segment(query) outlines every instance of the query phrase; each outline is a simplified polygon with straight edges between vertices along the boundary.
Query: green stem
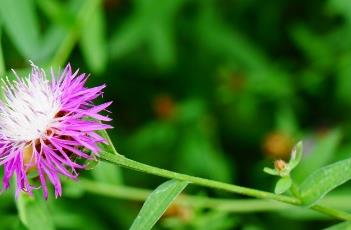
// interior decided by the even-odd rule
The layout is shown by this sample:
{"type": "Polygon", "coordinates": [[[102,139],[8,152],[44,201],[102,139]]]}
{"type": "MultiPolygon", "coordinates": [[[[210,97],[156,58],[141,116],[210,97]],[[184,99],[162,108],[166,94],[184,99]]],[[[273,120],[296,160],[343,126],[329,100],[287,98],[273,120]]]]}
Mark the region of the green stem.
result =
{"type": "Polygon", "coordinates": [[[277,195],[272,193],[249,188],[239,186],[221,182],[211,180],[188,175],[175,172],[147,165],[127,158],[122,155],[117,155],[105,152],[100,153],[100,158],[106,161],[131,169],[163,177],[172,179],[176,179],[207,187],[231,192],[258,198],[267,199],[271,199],[279,201],[290,204],[298,205],[302,203],[297,198],[280,195],[277,195]]]}
{"type": "MultiPolygon", "coordinates": [[[[151,166],[129,159],[119,154],[112,154],[107,152],[103,152],[100,154],[100,158],[105,161],[127,168],[146,173],[163,177],[172,179],[176,179],[207,187],[226,191],[239,194],[253,197],[263,199],[269,199],[278,201],[283,202],[289,204],[300,206],[302,201],[294,197],[279,195],[268,192],[244,187],[221,182],[211,180],[188,175],[175,172],[151,166]]],[[[319,205],[314,205],[311,209],[319,212],[336,218],[342,220],[351,220],[351,214],[341,211],[319,205]]]]}

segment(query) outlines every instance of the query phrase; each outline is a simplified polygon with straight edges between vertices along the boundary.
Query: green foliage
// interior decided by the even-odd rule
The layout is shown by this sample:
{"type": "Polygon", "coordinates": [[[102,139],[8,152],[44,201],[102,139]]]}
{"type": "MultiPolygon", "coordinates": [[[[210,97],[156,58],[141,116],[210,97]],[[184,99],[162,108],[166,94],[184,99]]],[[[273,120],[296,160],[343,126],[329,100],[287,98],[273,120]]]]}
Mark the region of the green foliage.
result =
{"type": "Polygon", "coordinates": [[[133,230],[143,229],[147,230],[152,228],[179,194],[184,190],[188,183],[184,181],[171,180],[164,183],[158,187],[150,194],[132,225],[130,229],[133,230]]]}
{"type": "MultiPolygon", "coordinates": [[[[6,75],[13,80],[10,69],[14,68],[20,76],[28,75],[28,59],[48,70],[52,64],[55,71],[69,62],[82,72],[92,73],[87,85],[108,84],[102,100],[114,100],[110,109],[113,128],[109,133],[119,152],[134,160],[196,176],[257,188],[302,199],[305,205],[320,204],[351,211],[348,199],[351,189],[349,183],[343,183],[349,179],[348,160],[351,152],[351,21],[350,0],[307,1],[303,2],[274,0],[270,1],[181,0],[163,1],[135,0],[0,0],[0,77],[6,75]],[[264,169],[267,173],[278,176],[278,182],[261,172],[262,167],[277,159],[288,160],[292,146],[298,139],[304,142],[304,152],[298,148],[296,157],[291,157],[287,170],[278,173],[275,169],[264,169]]],[[[53,225],[60,229],[128,229],[138,212],[138,204],[145,198],[128,186],[151,188],[160,183],[159,179],[128,171],[107,163],[91,161],[87,172],[81,172],[82,183],[63,180],[64,191],[61,199],[42,202],[40,198],[20,197],[17,203],[21,219],[17,214],[12,190],[0,195],[0,229],[23,229],[45,223],[48,230],[53,225]],[[114,192],[117,199],[102,196],[114,192]],[[115,191],[115,187],[127,189],[115,191]],[[100,189],[103,185],[110,189],[100,189]]],[[[268,211],[259,217],[252,213],[231,215],[227,204],[209,202],[210,210],[186,206],[194,216],[185,219],[181,211],[155,225],[155,229],[278,229],[282,226],[293,229],[321,228],[335,223],[306,209],[285,209],[280,205],[279,213],[268,213],[278,205],[256,206],[240,197],[241,201],[234,212],[268,211]]],[[[191,186],[188,192],[196,196],[228,195],[198,186],[191,186]]],[[[117,154],[115,149],[109,145],[102,150],[117,154]]]]}

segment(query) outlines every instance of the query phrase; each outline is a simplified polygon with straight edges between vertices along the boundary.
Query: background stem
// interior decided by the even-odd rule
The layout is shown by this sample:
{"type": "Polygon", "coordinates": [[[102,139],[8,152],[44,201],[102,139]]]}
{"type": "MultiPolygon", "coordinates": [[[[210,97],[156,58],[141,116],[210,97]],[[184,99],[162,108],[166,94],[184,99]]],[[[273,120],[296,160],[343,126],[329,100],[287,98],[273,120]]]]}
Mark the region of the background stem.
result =
{"type": "MultiPolygon", "coordinates": [[[[175,201],[175,204],[183,206],[188,206],[196,208],[208,208],[220,211],[238,213],[261,212],[285,210],[291,210],[296,211],[305,210],[305,209],[297,207],[291,205],[269,200],[253,199],[225,199],[211,198],[204,196],[197,196],[181,194],[175,201]]],[[[113,185],[86,179],[79,179],[79,186],[86,192],[102,196],[120,199],[131,200],[141,202],[145,200],[152,191],[153,190],[144,189],[122,185],[113,185]]],[[[349,196],[332,195],[326,198],[321,202],[325,205],[331,205],[338,208],[348,208],[349,196]]]]}

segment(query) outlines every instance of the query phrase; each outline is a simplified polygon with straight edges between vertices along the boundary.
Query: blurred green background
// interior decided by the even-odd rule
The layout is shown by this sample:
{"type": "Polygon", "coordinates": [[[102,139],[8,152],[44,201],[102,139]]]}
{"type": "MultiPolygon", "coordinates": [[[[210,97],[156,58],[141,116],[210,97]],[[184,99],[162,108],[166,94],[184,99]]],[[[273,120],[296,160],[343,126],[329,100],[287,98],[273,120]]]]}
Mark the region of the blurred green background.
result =
{"type": "MultiPolygon", "coordinates": [[[[311,1],[247,0],[46,0],[0,0],[0,75],[12,77],[10,69],[14,68],[21,75],[28,74],[29,60],[42,67],[57,69],[71,63],[75,69],[91,74],[89,85],[108,84],[103,99],[115,101],[111,107],[114,129],[109,132],[119,152],[130,158],[153,165],[193,175],[272,191],[276,179],[262,172],[263,166],[271,166],[274,159],[288,159],[293,144],[304,139],[306,158],[295,174],[298,181],[320,166],[351,155],[351,2],[347,0],[311,1]]],[[[82,181],[77,183],[65,181],[64,196],[57,200],[52,198],[48,201],[47,224],[58,229],[128,229],[142,204],[132,190],[114,194],[112,189],[127,186],[153,189],[165,180],[163,179],[123,169],[100,162],[93,170],[81,174],[82,181]]],[[[280,229],[319,229],[335,223],[319,215],[299,209],[275,212],[243,213],[188,206],[175,206],[157,225],[156,229],[280,229]]],[[[0,229],[21,229],[12,191],[0,195],[0,229]]],[[[349,194],[351,185],[345,185],[332,195],[335,200],[331,205],[351,210],[349,194]]],[[[227,193],[191,186],[185,192],[201,197],[206,196],[234,198],[227,193]]]]}

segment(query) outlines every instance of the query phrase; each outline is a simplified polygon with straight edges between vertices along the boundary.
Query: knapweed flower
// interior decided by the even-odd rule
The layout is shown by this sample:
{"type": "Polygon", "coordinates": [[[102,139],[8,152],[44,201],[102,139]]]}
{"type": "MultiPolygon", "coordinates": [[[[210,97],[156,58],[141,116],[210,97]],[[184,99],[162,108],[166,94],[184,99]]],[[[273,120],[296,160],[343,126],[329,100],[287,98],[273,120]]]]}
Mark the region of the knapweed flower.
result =
{"type": "Polygon", "coordinates": [[[92,101],[102,95],[102,91],[105,85],[92,88],[85,87],[87,75],[72,71],[70,64],[57,77],[52,70],[50,78],[46,77],[45,71],[32,64],[32,70],[28,77],[20,79],[17,75],[17,81],[3,81],[3,97],[0,103],[0,165],[4,165],[3,189],[8,189],[10,185],[10,180],[15,173],[16,179],[16,192],[17,196],[21,190],[31,194],[33,189],[42,187],[45,200],[48,196],[48,182],[53,185],[56,198],[62,195],[60,176],[76,179],[78,175],[77,171],[83,169],[85,159],[92,159],[100,152],[99,143],[105,143],[104,139],[96,131],[111,128],[111,126],[102,123],[102,121],[111,121],[109,117],[99,114],[111,104],[110,102],[95,106],[92,101]]]}

